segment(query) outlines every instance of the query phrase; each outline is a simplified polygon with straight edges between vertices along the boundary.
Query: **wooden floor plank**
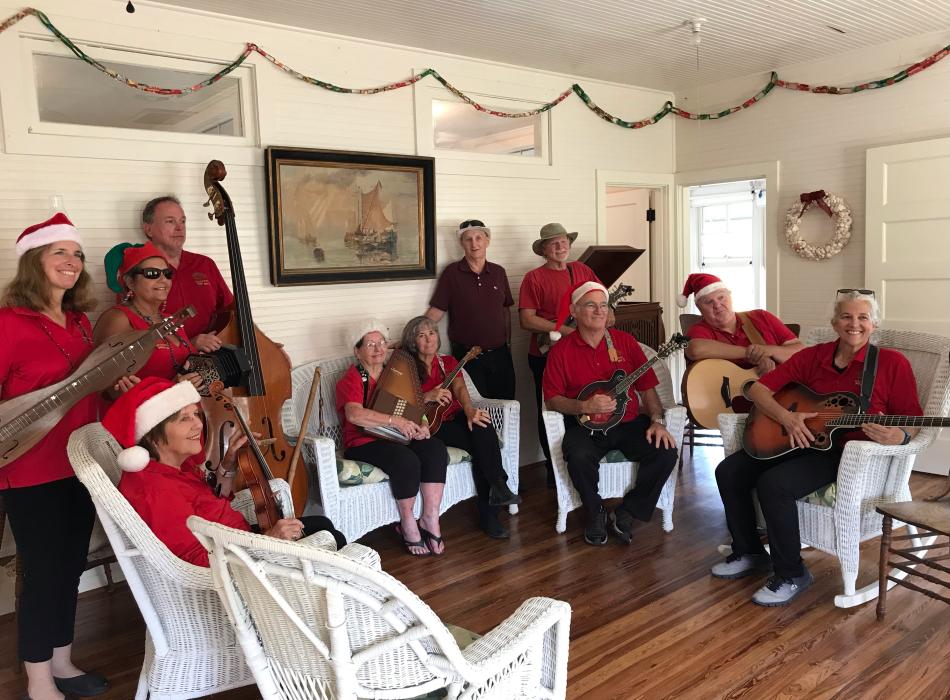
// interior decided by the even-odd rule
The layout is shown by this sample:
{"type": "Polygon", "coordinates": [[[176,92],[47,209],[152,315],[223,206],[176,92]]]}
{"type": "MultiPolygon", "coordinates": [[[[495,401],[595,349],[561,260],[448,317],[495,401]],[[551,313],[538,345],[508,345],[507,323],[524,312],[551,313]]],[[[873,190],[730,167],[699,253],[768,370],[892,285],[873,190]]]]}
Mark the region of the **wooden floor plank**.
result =
{"type": "MultiPolygon", "coordinates": [[[[661,531],[659,513],[652,523],[636,525],[631,546],[590,547],[583,542],[581,512],[571,513],[565,535],[554,532],[556,508],[553,492],[545,489],[542,469],[522,469],[524,503],[520,514],[508,520],[513,536],[508,542],[488,539],[473,527],[478,517],[471,501],[457,505],[442,519],[447,554],[422,560],[406,556],[389,527],[372,532],[361,541],[380,552],[384,568],[424,599],[442,619],[482,633],[502,622],[527,596],[544,595],[568,601],[572,606],[568,696],[572,698],[697,698],[878,698],[926,699],[950,697],[950,606],[901,588],[889,592],[886,620],[877,622],[873,603],[843,611],[832,604],[842,585],[836,558],[811,549],[802,553],[817,582],[788,608],[759,608],[748,600],[763,579],[717,580],[708,575],[709,568],[720,559],[716,546],[728,539],[713,471],[723,450],[698,447],[694,462],[687,460],[678,477],[673,533],[661,531]]],[[[144,628],[128,589],[121,584],[113,594],[100,590],[82,595],[78,613],[76,648],[80,663],[108,674],[114,687],[103,700],[132,697],[142,660],[144,628]]],[[[24,682],[12,663],[16,626],[11,616],[0,618],[0,699],[20,697],[24,682]]],[[[859,585],[876,579],[878,540],[863,544],[859,585]]],[[[940,492],[944,482],[941,478],[914,474],[911,488],[918,497],[940,492]]],[[[256,698],[254,687],[215,696],[227,700],[256,698]]]]}

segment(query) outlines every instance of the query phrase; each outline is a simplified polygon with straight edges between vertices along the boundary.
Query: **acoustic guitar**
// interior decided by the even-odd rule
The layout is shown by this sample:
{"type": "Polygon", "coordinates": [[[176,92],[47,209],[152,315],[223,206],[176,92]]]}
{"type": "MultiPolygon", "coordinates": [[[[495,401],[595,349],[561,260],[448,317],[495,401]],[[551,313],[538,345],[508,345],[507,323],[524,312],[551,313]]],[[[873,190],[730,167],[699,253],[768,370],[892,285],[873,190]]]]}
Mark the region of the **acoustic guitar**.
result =
{"type": "MultiPolygon", "coordinates": [[[[438,402],[428,402],[425,415],[425,418],[428,424],[430,435],[435,435],[441,426],[443,417],[446,409],[451,405],[452,401],[444,405],[438,402]]],[[[480,355],[482,351],[480,346],[473,346],[459,362],[457,366],[447,375],[439,387],[441,389],[448,389],[454,379],[461,371],[466,363],[480,355]]]]}
{"type": "Polygon", "coordinates": [[[677,332],[668,342],[661,345],[657,350],[657,354],[628,375],[622,370],[617,370],[610,379],[591,383],[584,387],[577,396],[578,400],[584,401],[597,394],[605,395],[616,400],[616,407],[612,413],[592,414],[583,414],[577,417],[578,422],[585,428],[594,431],[605,433],[621,421],[625,413],[629,396],[628,392],[635,382],[655,364],[661,360],[686,347],[689,343],[689,338],[677,332]]]}
{"type": "MultiPolygon", "coordinates": [[[[615,310],[621,301],[632,294],[635,290],[632,286],[624,284],[618,284],[614,289],[609,292],[607,302],[610,309],[615,310]]],[[[546,355],[555,342],[550,337],[549,333],[535,333],[538,348],[541,355],[546,355]]],[[[564,325],[570,327],[576,327],[576,321],[573,317],[569,316],[564,325]]]]}
{"type": "Polygon", "coordinates": [[[746,394],[749,387],[757,380],[758,376],[754,368],[745,369],[728,360],[718,359],[704,359],[693,364],[687,369],[682,386],[684,401],[692,421],[704,429],[718,429],[717,416],[721,413],[747,413],[752,405],[746,394]]]}
{"type": "MultiPolygon", "coordinates": [[[[819,414],[805,421],[806,425],[816,439],[808,449],[826,451],[832,448],[832,433],[843,428],[853,430],[865,423],[899,427],[950,427],[950,418],[935,416],[909,416],[868,414],[860,412],[860,401],[858,395],[850,392],[838,392],[819,394],[800,384],[790,384],[774,394],[772,398],[789,411],[806,413],[813,412],[819,414]]],[[[767,460],[802,449],[790,446],[789,435],[783,426],[753,406],[747,420],[743,437],[743,448],[753,458],[767,460]]]]}
{"type": "Polygon", "coordinates": [[[194,306],[189,306],[144,330],[134,330],[111,337],[94,349],[73,373],[59,382],[0,403],[0,468],[7,466],[41,440],[80,400],[93,393],[112,388],[119,378],[133,374],[147,362],[159,340],[174,335],[186,319],[195,315],[194,306]]]}

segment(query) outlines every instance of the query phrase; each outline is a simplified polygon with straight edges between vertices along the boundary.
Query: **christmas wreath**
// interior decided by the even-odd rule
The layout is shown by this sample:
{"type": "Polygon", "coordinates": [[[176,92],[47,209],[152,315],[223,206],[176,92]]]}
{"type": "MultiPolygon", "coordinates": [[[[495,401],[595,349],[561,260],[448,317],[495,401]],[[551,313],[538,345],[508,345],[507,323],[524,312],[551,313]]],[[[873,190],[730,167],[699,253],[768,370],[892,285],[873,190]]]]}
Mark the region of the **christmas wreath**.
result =
{"type": "Polygon", "coordinates": [[[799,201],[792,205],[786,213],[785,237],[789,245],[800,257],[810,260],[825,260],[837,255],[850,240],[852,227],[852,211],[842,196],[820,190],[815,192],[801,194],[799,201]],[[833,219],[834,231],[831,241],[822,245],[811,244],[800,237],[799,220],[811,205],[817,205],[833,219]]]}

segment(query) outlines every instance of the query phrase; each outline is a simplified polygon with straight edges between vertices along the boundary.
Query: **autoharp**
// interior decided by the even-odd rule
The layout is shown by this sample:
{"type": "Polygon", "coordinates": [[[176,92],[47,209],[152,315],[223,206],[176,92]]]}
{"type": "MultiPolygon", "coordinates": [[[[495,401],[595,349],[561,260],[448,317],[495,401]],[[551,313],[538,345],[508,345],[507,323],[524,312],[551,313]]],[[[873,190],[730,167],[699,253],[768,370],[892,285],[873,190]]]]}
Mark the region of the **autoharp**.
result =
{"type": "MultiPolygon", "coordinates": [[[[410,421],[421,424],[425,414],[425,406],[421,390],[421,386],[415,361],[408,353],[402,350],[395,350],[389,361],[384,367],[379,377],[368,407],[375,411],[394,416],[400,416],[410,421]]],[[[370,428],[362,428],[365,432],[376,437],[406,445],[410,444],[410,439],[391,426],[386,425],[370,428]]]]}

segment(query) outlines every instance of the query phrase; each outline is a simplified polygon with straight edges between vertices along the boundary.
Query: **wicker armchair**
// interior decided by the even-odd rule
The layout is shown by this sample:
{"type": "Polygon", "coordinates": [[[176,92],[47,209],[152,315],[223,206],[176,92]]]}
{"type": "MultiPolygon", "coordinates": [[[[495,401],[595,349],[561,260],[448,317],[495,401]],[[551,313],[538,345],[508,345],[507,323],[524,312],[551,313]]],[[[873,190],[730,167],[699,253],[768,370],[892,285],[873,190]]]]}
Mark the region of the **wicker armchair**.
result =
{"type": "MultiPolygon", "coordinates": [[[[350,542],[374,529],[398,521],[398,512],[388,481],[348,486],[339,484],[336,465],[336,451],[341,448],[342,431],[335,408],[335,392],[337,381],[356,359],[351,355],[309,362],[294,368],[291,373],[293,388],[292,398],[284,404],[282,416],[283,429],[289,440],[296,441],[299,432],[316,365],[321,366],[320,397],[323,402],[322,420],[315,406],[305,433],[303,457],[311,469],[311,494],[317,494],[326,515],[350,542]]],[[[483,399],[463,370],[467,386],[474,405],[487,411],[499,436],[503,464],[508,475],[508,485],[515,494],[519,492],[519,439],[520,405],[518,401],[483,399]]],[[[441,508],[442,512],[461,501],[475,496],[475,488],[469,461],[449,465],[441,508]]],[[[421,514],[421,499],[416,500],[416,516],[421,514]]],[[[508,507],[511,514],[517,513],[518,507],[513,505],[508,507]]]]}
{"type": "Polygon", "coordinates": [[[263,698],[305,700],[320,698],[410,698],[443,688],[449,698],[565,698],[570,611],[567,603],[547,598],[529,598],[502,624],[462,649],[433,611],[404,585],[378,568],[362,565],[331,552],[304,548],[299,545],[241,532],[192,516],[187,523],[210,551],[215,583],[234,625],[263,698]]]}
{"type": "MultiPolygon", "coordinates": [[[[68,443],[68,454],[77,476],[89,491],[100,519],[146,625],[145,654],[136,695],[136,700],[173,700],[200,697],[255,683],[227,615],[214,588],[210,569],[193,565],[178,558],[160,542],[116,488],[120,473],[115,458],[121,448],[98,422],[74,431],[68,443]]],[[[233,504],[252,523],[254,516],[254,506],[247,491],[236,494],[233,504]]],[[[306,539],[308,545],[335,548],[335,543],[326,532],[306,539]]],[[[289,503],[290,493],[287,483],[276,479],[272,484],[284,503],[289,503]]],[[[361,549],[376,555],[372,550],[356,545],[361,549]]]]}
{"type": "MultiPolygon", "coordinates": [[[[882,529],[882,516],[874,510],[881,503],[911,500],[909,480],[915,457],[929,446],[936,437],[938,429],[922,429],[907,446],[882,445],[869,441],[851,441],[846,445],[839,466],[834,506],[820,505],[801,499],[797,503],[802,543],[838,557],[841,567],[844,593],[835,597],[835,605],[844,608],[855,606],[877,597],[878,580],[856,591],[856,583],[859,567],[859,546],[861,542],[880,536],[882,529]]],[[[950,410],[950,339],[926,333],[881,329],[871,339],[881,347],[897,349],[908,358],[914,370],[920,401],[926,415],[947,415],[950,410]]],[[[719,424],[727,455],[742,449],[741,443],[747,414],[719,414],[719,424]]],[[[837,335],[830,329],[817,329],[808,334],[805,343],[810,345],[835,339],[837,335]]]]}
{"type": "MultiPolygon", "coordinates": [[[[562,443],[565,431],[563,414],[545,409],[543,413],[551,457],[554,464],[554,475],[558,506],[556,532],[561,533],[565,532],[568,513],[582,505],[580,496],[572,484],[563,454],[562,443]]],[[[667,429],[676,441],[677,446],[681,446],[687,415],[686,408],[677,405],[673,392],[672,380],[667,366],[662,361],[653,366],[659,382],[656,388],[663,406],[667,429]]],[[[628,461],[609,462],[602,460],[600,468],[599,493],[604,498],[621,497],[635,484],[638,464],[628,461]]],[[[668,532],[673,529],[672,514],[677,471],[676,467],[663,487],[657,506],[662,512],[662,528],[668,532]]],[[[639,343],[648,359],[655,356],[656,352],[647,345],[639,343]]]]}

